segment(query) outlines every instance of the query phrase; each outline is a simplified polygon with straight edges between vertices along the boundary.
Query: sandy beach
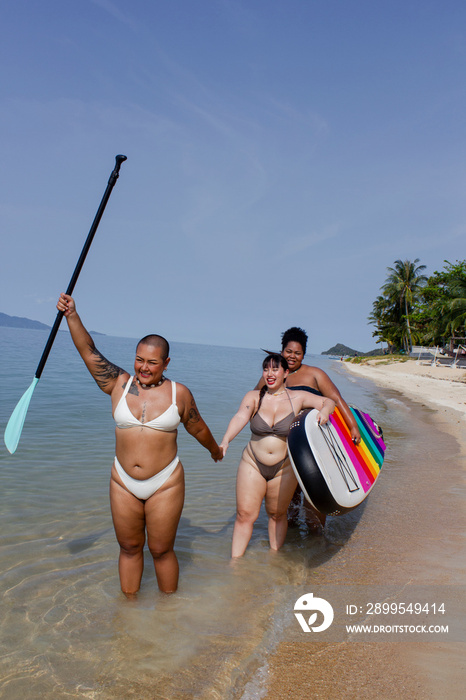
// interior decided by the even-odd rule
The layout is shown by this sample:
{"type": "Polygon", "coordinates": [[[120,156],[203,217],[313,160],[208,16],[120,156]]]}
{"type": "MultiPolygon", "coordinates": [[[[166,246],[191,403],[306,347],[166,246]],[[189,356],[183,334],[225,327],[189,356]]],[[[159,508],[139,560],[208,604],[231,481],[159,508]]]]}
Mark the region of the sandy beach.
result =
{"type": "MultiPolygon", "coordinates": [[[[373,361],[362,364],[338,363],[338,371],[349,371],[353,376],[371,380],[383,388],[382,393],[392,410],[399,410],[412,432],[404,446],[396,435],[389,436],[388,459],[390,473],[368,500],[368,505],[351,538],[334,558],[332,567],[320,566],[309,571],[309,590],[313,582],[333,584],[340,574],[345,584],[364,581],[375,591],[391,581],[401,584],[424,583],[435,587],[440,582],[448,582],[452,597],[462,596],[466,582],[464,530],[465,520],[464,456],[466,452],[466,371],[448,367],[439,367],[410,361],[390,363],[373,361]],[[397,471],[402,472],[403,488],[396,487],[393,478],[397,471]],[[379,528],[385,533],[375,547],[376,533],[379,528]],[[416,434],[423,435],[416,443],[416,434]]],[[[403,642],[344,642],[339,644],[299,643],[284,640],[269,660],[266,700],[341,697],[358,699],[379,697],[389,700],[405,696],[415,700],[423,698],[458,698],[465,680],[464,643],[449,641],[403,642]]]]}
{"type": "MultiPolygon", "coordinates": [[[[410,360],[398,362],[377,359],[358,364],[350,362],[345,362],[343,367],[354,374],[368,378],[381,386],[391,388],[418,402],[428,405],[441,413],[448,409],[452,409],[460,414],[452,425],[458,425],[460,430],[456,430],[456,434],[461,437],[461,428],[464,432],[466,417],[466,370],[444,365],[436,365],[429,362],[410,360]]],[[[449,429],[455,430],[454,426],[449,429]]]]}

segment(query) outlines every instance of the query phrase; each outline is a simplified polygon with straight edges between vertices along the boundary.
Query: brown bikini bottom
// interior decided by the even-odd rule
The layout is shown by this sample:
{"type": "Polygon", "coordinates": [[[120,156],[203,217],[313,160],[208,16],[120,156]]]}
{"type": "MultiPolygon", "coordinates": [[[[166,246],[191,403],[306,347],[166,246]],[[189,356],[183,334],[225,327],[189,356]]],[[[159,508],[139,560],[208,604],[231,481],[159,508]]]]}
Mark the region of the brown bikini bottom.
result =
{"type": "Polygon", "coordinates": [[[274,478],[283,467],[288,458],[288,455],[283,459],[273,465],[267,465],[261,462],[256,456],[252,448],[251,443],[248,443],[247,448],[251,456],[255,462],[260,473],[265,480],[268,481],[274,478]]]}

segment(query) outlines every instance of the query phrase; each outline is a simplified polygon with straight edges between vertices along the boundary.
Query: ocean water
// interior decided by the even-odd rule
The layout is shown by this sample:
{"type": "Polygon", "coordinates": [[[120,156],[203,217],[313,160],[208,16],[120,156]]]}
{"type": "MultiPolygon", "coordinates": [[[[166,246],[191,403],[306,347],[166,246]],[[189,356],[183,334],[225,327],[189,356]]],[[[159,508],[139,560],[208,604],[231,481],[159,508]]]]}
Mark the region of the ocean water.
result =
{"type": "MultiPolygon", "coordinates": [[[[321,569],[328,572],[365,518],[376,517],[366,507],[377,491],[354,513],[329,519],[324,536],[311,536],[304,522],[289,532],[286,543],[279,553],[269,551],[266,514],[262,511],[245,557],[233,565],[229,558],[235,510],[235,475],[241,452],[248,438],[247,429],[233,442],[223,462],[215,464],[205,450],[180,427],[179,452],[186,474],[186,500],[175,546],[180,564],[179,592],[169,597],[158,592],[151,561],[147,556],[141,591],[136,601],[129,601],[120,593],[117,567],[118,547],[113,532],[108,499],[109,474],[114,454],[114,429],[109,398],[99,391],[72,345],[68,333],[60,331],[31,402],[17,453],[10,456],[3,444],[0,449],[0,697],[11,699],[35,698],[59,700],[67,698],[125,699],[130,698],[261,698],[265,691],[266,657],[273,652],[294,620],[289,604],[290,592],[316,577],[321,569]]],[[[263,353],[257,350],[173,343],[168,376],[190,387],[201,413],[219,442],[244,393],[258,381],[263,353]]],[[[2,432],[17,401],[30,384],[48,334],[41,331],[0,328],[0,423],[2,432]]],[[[405,410],[399,410],[369,382],[347,375],[335,360],[320,356],[307,356],[307,362],[322,367],[335,380],[346,400],[369,412],[383,427],[389,450],[384,471],[396,470],[398,464],[390,460],[390,442],[396,438],[399,449],[409,444],[405,410]]],[[[112,361],[130,371],[133,364],[136,340],[96,335],[96,346],[112,361]]],[[[380,491],[387,477],[382,473],[380,491]]]]}

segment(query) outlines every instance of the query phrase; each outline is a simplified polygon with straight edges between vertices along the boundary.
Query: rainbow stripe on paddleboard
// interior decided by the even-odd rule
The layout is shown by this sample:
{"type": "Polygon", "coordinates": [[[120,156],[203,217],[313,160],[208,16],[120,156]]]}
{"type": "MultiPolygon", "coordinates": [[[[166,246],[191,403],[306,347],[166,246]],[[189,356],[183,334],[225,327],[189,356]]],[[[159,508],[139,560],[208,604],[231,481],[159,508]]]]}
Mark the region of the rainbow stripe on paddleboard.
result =
{"type": "Polygon", "coordinates": [[[369,415],[360,411],[356,408],[351,407],[361,435],[361,442],[358,446],[353,443],[350,432],[339,409],[335,408],[334,412],[330,417],[330,421],[340,438],[359,478],[360,483],[365,493],[369,491],[376,479],[382,466],[386,447],[377,427],[369,415]]]}

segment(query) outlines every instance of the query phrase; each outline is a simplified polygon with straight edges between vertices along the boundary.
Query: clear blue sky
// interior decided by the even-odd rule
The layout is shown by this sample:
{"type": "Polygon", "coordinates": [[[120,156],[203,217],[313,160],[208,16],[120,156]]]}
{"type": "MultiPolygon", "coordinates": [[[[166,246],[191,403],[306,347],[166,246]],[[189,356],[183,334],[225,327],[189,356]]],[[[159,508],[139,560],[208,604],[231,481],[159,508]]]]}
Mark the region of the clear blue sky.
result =
{"type": "Polygon", "coordinates": [[[134,338],[156,331],[175,341],[250,347],[279,347],[280,333],[292,324],[304,327],[310,335],[310,352],[319,353],[339,341],[362,351],[376,347],[366,318],[394,260],[420,258],[429,273],[466,256],[466,3],[462,0],[70,0],[17,0],[1,5],[0,151],[1,155],[0,218],[2,245],[0,268],[0,311],[53,324],[57,294],[66,288],[118,153],[128,155],[73,296],[87,328],[134,338]]]}

